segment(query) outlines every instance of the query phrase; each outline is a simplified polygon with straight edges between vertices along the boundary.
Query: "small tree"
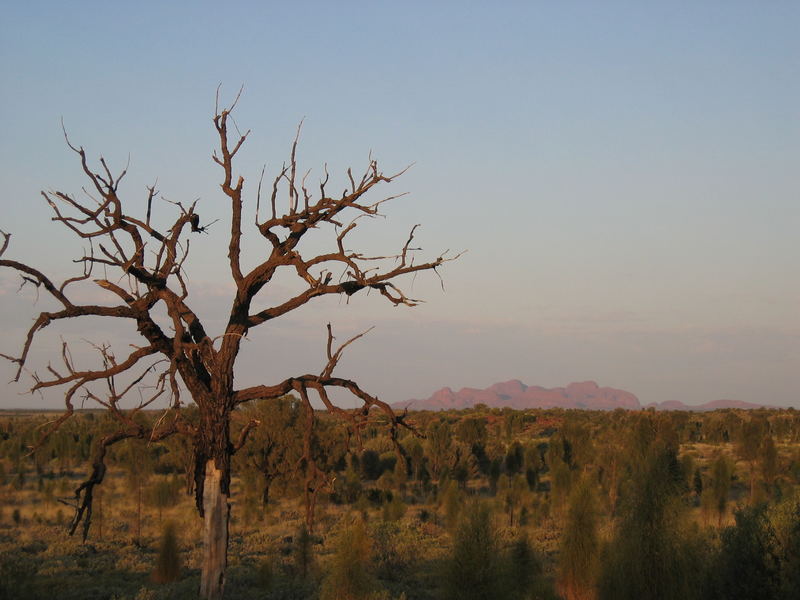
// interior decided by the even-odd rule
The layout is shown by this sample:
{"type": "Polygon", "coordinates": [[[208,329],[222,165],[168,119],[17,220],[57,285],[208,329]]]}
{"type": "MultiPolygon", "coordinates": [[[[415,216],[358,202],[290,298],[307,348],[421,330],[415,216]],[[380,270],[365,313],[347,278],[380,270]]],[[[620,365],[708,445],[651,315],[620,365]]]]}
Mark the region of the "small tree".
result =
{"type": "Polygon", "coordinates": [[[454,533],[452,552],[445,565],[442,579],[444,600],[489,600],[506,597],[506,585],[504,568],[500,547],[500,541],[488,504],[473,502],[466,508],[454,533]]]}
{"type": "Polygon", "coordinates": [[[731,485],[731,481],[733,474],[733,464],[727,455],[720,451],[715,458],[711,470],[712,484],[710,490],[710,494],[713,502],[712,504],[718,516],[718,526],[722,527],[722,522],[726,512],[731,485]]]}
{"type": "Polygon", "coordinates": [[[84,269],[60,283],[28,263],[6,258],[11,235],[0,231],[0,266],[17,271],[24,281],[46,291],[56,307],[38,314],[17,355],[2,355],[17,365],[17,381],[28,366],[30,350],[46,326],[66,321],[96,318],[133,325],[142,341],[120,355],[108,344],[96,344],[98,363],[91,368],[77,367],[66,342],[61,349],[62,366],[48,365],[46,371],[34,376],[33,390],[64,389],[66,411],[44,434],[52,433],[72,416],[77,396],[106,408],[117,427],[99,439],[94,449],[92,473],[75,491],[75,514],[69,530],[73,534],[82,522],[84,539],[90,530],[93,489],[105,479],[107,448],[124,439],[137,438],[156,442],[179,433],[192,441],[196,506],[204,520],[201,598],[218,599],[223,594],[228,540],[231,456],[243,446],[256,421],[251,421],[234,440],[230,429],[235,408],[257,399],[274,400],[294,391],[303,405],[303,470],[307,525],[311,530],[317,493],[330,482],[315,460],[312,441],[316,418],[309,394],[314,392],[325,407],[342,418],[358,437],[374,407],[384,413],[394,443],[405,419],[353,381],[333,375],[346,347],[363,333],[337,346],[329,324],[326,349],[327,359],[318,374],[298,374],[270,384],[236,387],[234,374],[243,341],[251,331],[327,295],[349,297],[361,291],[372,291],[393,305],[415,306],[418,302],[400,289],[402,277],[436,269],[452,258],[443,254],[430,261],[415,260],[414,227],[397,252],[372,256],[348,248],[349,236],[364,218],[376,216],[388,198],[367,201],[367,195],[403,174],[385,175],[371,157],[362,177],[347,169],[347,187],[340,193],[331,193],[327,168],[320,179],[317,195],[311,191],[307,172],[298,169],[296,137],[287,163],[278,173],[262,204],[260,180],[254,194],[253,231],[263,239],[254,266],[242,265],[245,178],[236,171],[235,161],[250,131],[241,134],[231,118],[238,96],[229,108],[217,108],[213,121],[218,138],[218,150],[212,155],[222,174],[221,191],[228,208],[226,253],[229,273],[234,285],[222,332],[211,333],[193,306],[196,300],[184,269],[189,251],[189,236],[205,233],[211,224],[202,220],[196,204],[173,203],[174,217],[165,223],[152,214],[158,193],[154,185],[135,203],[124,197],[121,185],[127,170],[115,175],[103,158],[93,167],[85,150],[67,139],[67,145],[75,153],[88,184],[85,199],[60,190],[41,193],[53,212],[52,218],[88,246],[77,261],[84,269]],[[260,293],[284,273],[294,277],[296,286],[273,304],[260,293]],[[348,391],[362,404],[358,410],[346,411],[330,402],[329,389],[348,391]],[[151,426],[136,418],[141,411],[167,398],[168,412],[151,426]],[[113,301],[86,304],[80,292],[98,285],[113,301]],[[187,393],[197,410],[195,418],[187,419],[183,410],[187,393]]]}
{"type": "Polygon", "coordinates": [[[164,509],[174,506],[178,501],[181,485],[179,481],[173,477],[169,479],[160,479],[152,485],[149,496],[150,502],[157,508],[159,523],[161,523],[164,509]]]}
{"type": "Polygon", "coordinates": [[[685,600],[702,597],[697,585],[701,564],[698,547],[688,533],[685,517],[686,507],[681,499],[685,486],[685,476],[680,470],[676,449],[657,440],[648,448],[644,446],[646,454],[631,482],[629,496],[625,498],[620,521],[614,536],[603,555],[598,590],[600,600],[639,600],[643,598],[659,600],[685,600]]]}
{"type": "Polygon", "coordinates": [[[508,583],[507,597],[523,600],[531,597],[538,598],[548,597],[544,581],[542,576],[543,570],[541,562],[531,545],[526,534],[522,531],[511,545],[507,555],[507,571],[506,575],[508,583]]]}
{"type": "MultiPolygon", "coordinates": [[[[128,483],[136,498],[136,506],[134,530],[134,541],[137,545],[141,543],[142,510],[144,497],[144,491],[153,473],[153,462],[149,449],[137,439],[132,439],[122,446],[123,451],[119,457],[125,469],[128,483]]],[[[92,501],[96,500],[93,496],[92,501]]]]}
{"type": "Polygon", "coordinates": [[[773,492],[774,485],[779,473],[779,464],[777,448],[772,435],[766,435],[761,444],[759,451],[759,464],[763,481],[767,488],[769,495],[773,492]]]}
{"type": "Polygon", "coordinates": [[[559,562],[558,587],[566,600],[593,600],[596,596],[596,583],[599,553],[598,518],[596,503],[593,492],[586,477],[583,477],[570,495],[565,528],[562,534],[559,562]]]}
{"type": "Polygon", "coordinates": [[[759,451],[761,447],[762,439],[766,431],[766,425],[764,421],[751,415],[750,418],[742,423],[736,446],[736,451],[740,458],[749,463],[750,479],[750,500],[752,504],[755,500],[756,475],[757,471],[756,466],[759,456],[759,451]]]}
{"type": "Polygon", "coordinates": [[[444,420],[432,421],[428,427],[426,433],[426,454],[431,475],[441,485],[446,474],[453,462],[452,453],[453,439],[450,425],[444,420]]]}
{"type": "Polygon", "coordinates": [[[448,528],[453,530],[456,526],[464,504],[464,494],[455,481],[451,481],[443,486],[440,502],[444,515],[445,523],[448,528]]]}
{"type": "Polygon", "coordinates": [[[243,407],[242,415],[244,423],[256,421],[260,424],[250,435],[250,442],[238,456],[245,468],[254,469],[260,476],[262,481],[261,496],[261,503],[264,508],[268,505],[272,485],[275,480],[288,475],[295,470],[303,454],[303,439],[302,426],[303,408],[298,399],[291,395],[271,401],[260,401],[243,407]]]}

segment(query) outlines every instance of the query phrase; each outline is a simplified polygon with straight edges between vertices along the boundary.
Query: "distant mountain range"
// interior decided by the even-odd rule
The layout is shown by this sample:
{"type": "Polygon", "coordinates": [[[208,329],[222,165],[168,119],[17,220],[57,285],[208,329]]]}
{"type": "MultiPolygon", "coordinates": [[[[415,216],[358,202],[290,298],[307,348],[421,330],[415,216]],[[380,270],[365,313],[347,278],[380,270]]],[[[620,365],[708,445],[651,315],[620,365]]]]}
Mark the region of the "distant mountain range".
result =
{"type": "Polygon", "coordinates": [[[497,383],[485,389],[463,388],[456,392],[448,387],[442,388],[425,400],[414,399],[393,404],[394,409],[425,410],[455,410],[469,408],[482,403],[490,407],[508,407],[516,409],[539,408],[554,408],[600,410],[612,410],[618,408],[637,410],[650,407],[660,410],[706,411],[725,408],[753,409],[762,407],[761,405],[735,400],[718,400],[699,405],[691,406],[678,401],[671,401],[649,404],[643,407],[635,395],[627,391],[606,387],[599,387],[595,381],[572,383],[565,387],[547,388],[536,386],[527,386],[517,379],[501,383],[497,383]]]}

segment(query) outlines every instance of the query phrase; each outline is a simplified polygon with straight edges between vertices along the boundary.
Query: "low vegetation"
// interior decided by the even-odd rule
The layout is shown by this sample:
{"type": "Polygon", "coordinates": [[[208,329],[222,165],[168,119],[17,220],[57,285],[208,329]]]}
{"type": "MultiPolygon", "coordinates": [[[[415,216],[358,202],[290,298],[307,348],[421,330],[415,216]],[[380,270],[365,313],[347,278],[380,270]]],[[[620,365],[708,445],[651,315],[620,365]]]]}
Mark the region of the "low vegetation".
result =
{"type": "MultiPolygon", "coordinates": [[[[321,413],[314,441],[315,460],[329,475],[330,486],[319,494],[309,529],[302,486],[294,471],[303,454],[298,402],[289,396],[278,401],[259,403],[236,415],[235,428],[257,418],[262,425],[235,458],[238,477],[233,480],[231,545],[226,593],[230,598],[411,599],[718,599],[740,597],[783,600],[800,597],[800,413],[792,410],[720,411],[706,413],[631,411],[499,410],[480,406],[460,412],[420,412],[409,415],[421,437],[409,433],[401,439],[402,455],[396,454],[379,421],[363,432],[361,449],[351,449],[339,422],[321,413]]],[[[202,525],[192,507],[193,466],[189,447],[178,438],[154,444],[132,439],[110,449],[108,475],[96,493],[92,527],[86,544],[66,534],[74,512],[74,489],[89,472],[92,446],[109,426],[103,413],[81,412],[30,454],[51,414],[8,411],[0,415],[0,598],[149,599],[196,597],[200,576],[202,525]]]]}

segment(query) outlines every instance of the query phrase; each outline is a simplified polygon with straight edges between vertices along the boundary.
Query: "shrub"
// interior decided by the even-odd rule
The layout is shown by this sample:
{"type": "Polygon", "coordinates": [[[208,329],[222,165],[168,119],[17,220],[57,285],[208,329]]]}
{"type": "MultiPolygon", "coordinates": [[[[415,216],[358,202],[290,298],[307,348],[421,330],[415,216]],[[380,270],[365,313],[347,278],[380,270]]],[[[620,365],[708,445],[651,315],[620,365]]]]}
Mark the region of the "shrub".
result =
{"type": "Polygon", "coordinates": [[[419,559],[421,539],[416,527],[410,526],[406,523],[388,522],[382,522],[375,525],[372,531],[373,545],[373,560],[376,566],[378,576],[385,580],[400,581],[409,573],[411,568],[419,559]]]}
{"type": "Polygon", "coordinates": [[[441,499],[441,504],[445,514],[445,521],[448,528],[452,529],[457,525],[459,514],[462,509],[462,505],[463,501],[462,494],[455,481],[450,481],[441,499]]]}
{"type": "Polygon", "coordinates": [[[1,552],[0,557],[0,599],[20,599],[33,597],[30,587],[37,570],[36,561],[26,553],[20,552],[1,552]]]}
{"type": "Polygon", "coordinates": [[[306,578],[313,567],[313,539],[307,529],[303,522],[296,536],[296,542],[293,549],[293,563],[296,573],[302,578],[306,578]]]}
{"type": "Polygon", "coordinates": [[[388,522],[401,520],[406,511],[406,507],[400,498],[399,495],[395,494],[390,501],[386,502],[383,507],[382,514],[383,520],[388,522]]]}
{"type": "Polygon", "coordinates": [[[152,580],[157,583],[162,584],[173,582],[179,579],[181,570],[179,549],[175,532],[175,527],[172,522],[168,522],[164,528],[156,562],[156,566],[152,574],[152,580]]]}
{"type": "Polygon", "coordinates": [[[362,520],[358,517],[352,525],[340,533],[335,548],[329,570],[323,582],[320,592],[320,600],[360,600],[369,598],[376,588],[375,582],[368,570],[369,563],[371,556],[371,543],[362,520]]]}
{"type": "Polygon", "coordinates": [[[367,449],[361,454],[360,461],[361,473],[365,480],[377,480],[383,472],[383,467],[380,456],[376,451],[367,449]]]}
{"type": "Polygon", "coordinates": [[[274,583],[275,579],[275,574],[272,562],[267,559],[265,559],[258,563],[256,570],[257,580],[260,587],[265,591],[270,589],[274,583]]]}
{"type": "Polygon", "coordinates": [[[780,595],[782,599],[796,598],[800,597],[800,493],[795,493],[770,509],[768,515],[775,536],[777,556],[780,566],[780,595]]]}

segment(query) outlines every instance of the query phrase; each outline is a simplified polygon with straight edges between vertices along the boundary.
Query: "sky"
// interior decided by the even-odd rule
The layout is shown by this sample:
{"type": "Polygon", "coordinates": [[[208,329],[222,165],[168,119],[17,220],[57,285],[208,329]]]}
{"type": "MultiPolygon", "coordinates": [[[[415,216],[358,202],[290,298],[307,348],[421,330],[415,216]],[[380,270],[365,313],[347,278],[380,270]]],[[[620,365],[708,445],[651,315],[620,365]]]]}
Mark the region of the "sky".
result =
{"type": "MultiPolygon", "coordinates": [[[[349,348],[337,371],[388,402],[427,397],[442,386],[482,388],[512,378],[548,388],[586,380],[632,392],[644,403],[674,400],[695,404],[725,398],[800,408],[800,242],[800,5],[795,2],[289,2],[34,2],[9,4],[0,23],[0,229],[13,234],[5,258],[25,260],[59,280],[73,274],[83,246],[52,221],[39,191],[57,189],[77,194],[85,183],[60,127],[94,159],[102,155],[116,171],[130,164],[121,195],[141,215],[147,186],[154,182],[166,200],[197,203],[203,221],[222,220],[196,241],[187,266],[195,305],[212,331],[221,332],[233,285],[225,267],[225,214],[218,167],[210,159],[215,142],[212,121],[217,86],[224,104],[244,88],[234,116],[239,128],[252,130],[237,164],[245,182],[245,211],[254,211],[256,181],[265,163],[268,178],[286,158],[297,126],[304,119],[298,159],[318,179],[325,164],[343,189],[346,169],[364,170],[371,152],[387,174],[413,165],[385,194],[409,194],[385,204],[385,217],[362,223],[354,244],[368,252],[396,252],[417,222],[420,258],[467,250],[441,271],[444,285],[430,273],[405,282],[409,293],[426,301],[415,308],[393,308],[376,295],[320,301],[250,334],[236,371],[242,387],[322,369],[327,322],[341,341],[374,325],[374,330],[349,348]]],[[[16,354],[36,312],[52,306],[7,269],[0,271],[0,353],[16,354]]],[[[66,338],[79,362],[92,360],[87,341],[136,344],[135,333],[89,320],[49,331],[34,348],[31,367],[43,369],[66,338]]],[[[59,406],[59,393],[27,396],[30,378],[0,393],[0,407],[59,406]]],[[[264,246],[250,234],[245,258],[253,264],[264,246]]],[[[266,300],[289,290],[278,280],[266,300]]],[[[2,363],[0,378],[13,379],[12,365],[2,363]]],[[[173,206],[163,201],[158,208],[165,220],[173,206]]]]}

